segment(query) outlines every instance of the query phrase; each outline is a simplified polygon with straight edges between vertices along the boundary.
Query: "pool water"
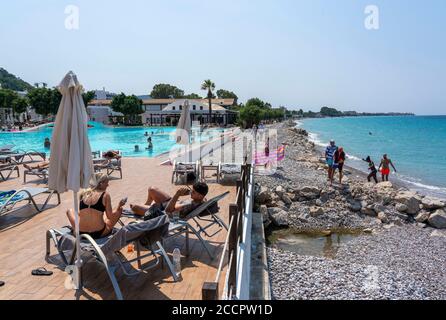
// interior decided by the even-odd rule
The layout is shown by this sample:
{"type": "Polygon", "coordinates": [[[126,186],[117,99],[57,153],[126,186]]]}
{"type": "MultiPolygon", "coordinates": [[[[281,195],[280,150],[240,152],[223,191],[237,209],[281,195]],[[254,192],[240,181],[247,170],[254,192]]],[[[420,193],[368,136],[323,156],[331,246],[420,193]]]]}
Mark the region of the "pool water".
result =
{"type": "MultiPolygon", "coordinates": [[[[92,151],[121,150],[124,156],[129,157],[153,157],[168,152],[174,148],[180,147],[176,143],[174,134],[177,128],[173,127],[115,127],[105,126],[101,123],[89,122],[93,127],[88,129],[88,135],[92,151]],[[148,137],[144,135],[147,131],[152,138],[153,150],[146,150],[148,137]],[[139,152],[135,152],[135,145],[139,145],[139,152]]],[[[12,144],[18,149],[25,150],[32,150],[42,152],[49,154],[49,150],[44,148],[44,141],[47,136],[51,139],[53,127],[48,126],[40,128],[36,131],[26,132],[0,132],[0,146],[12,144]]],[[[194,142],[203,141],[207,141],[222,134],[224,129],[210,129],[199,135],[198,130],[193,130],[194,138],[194,142]]]]}

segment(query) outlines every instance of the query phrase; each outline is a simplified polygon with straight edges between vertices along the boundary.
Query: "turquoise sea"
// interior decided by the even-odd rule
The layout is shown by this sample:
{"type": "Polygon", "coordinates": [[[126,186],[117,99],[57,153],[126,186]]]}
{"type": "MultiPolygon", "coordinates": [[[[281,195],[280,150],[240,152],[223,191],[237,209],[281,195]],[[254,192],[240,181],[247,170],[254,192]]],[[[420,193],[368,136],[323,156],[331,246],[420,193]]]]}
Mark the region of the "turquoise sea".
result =
{"type": "Polygon", "coordinates": [[[386,153],[393,162],[398,172],[391,175],[391,179],[396,179],[408,186],[423,193],[446,197],[446,116],[396,116],[394,117],[358,117],[336,118],[308,119],[300,121],[298,125],[310,132],[311,139],[317,144],[321,146],[327,145],[330,139],[335,139],[338,146],[343,146],[348,156],[347,165],[366,172],[367,166],[361,159],[370,155],[378,167],[382,154],[386,153]]]}

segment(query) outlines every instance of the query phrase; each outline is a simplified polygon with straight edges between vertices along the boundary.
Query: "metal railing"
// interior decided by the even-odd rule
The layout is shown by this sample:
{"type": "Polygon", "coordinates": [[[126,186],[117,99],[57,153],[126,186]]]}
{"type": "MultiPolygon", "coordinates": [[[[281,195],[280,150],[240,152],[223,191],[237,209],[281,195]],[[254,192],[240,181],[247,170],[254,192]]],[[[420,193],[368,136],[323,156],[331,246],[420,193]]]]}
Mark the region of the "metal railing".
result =
{"type": "Polygon", "coordinates": [[[229,205],[229,218],[228,231],[214,282],[204,282],[202,289],[202,300],[217,300],[224,299],[231,300],[236,299],[240,292],[240,288],[242,281],[245,285],[249,285],[249,281],[243,278],[246,268],[246,264],[250,259],[250,250],[246,251],[242,250],[243,245],[250,247],[250,228],[245,224],[251,221],[250,216],[252,212],[252,204],[251,200],[254,181],[253,176],[254,169],[245,156],[245,162],[242,166],[241,175],[237,182],[236,202],[229,205]],[[219,296],[219,282],[226,266],[227,268],[223,291],[219,296]]]}

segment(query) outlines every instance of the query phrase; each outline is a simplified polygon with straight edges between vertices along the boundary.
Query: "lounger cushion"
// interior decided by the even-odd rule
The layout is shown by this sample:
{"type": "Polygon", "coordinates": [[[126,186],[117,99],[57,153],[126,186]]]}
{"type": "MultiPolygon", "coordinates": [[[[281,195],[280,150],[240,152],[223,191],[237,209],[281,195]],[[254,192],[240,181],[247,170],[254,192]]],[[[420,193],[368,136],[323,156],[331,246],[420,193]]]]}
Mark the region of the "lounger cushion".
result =
{"type": "MultiPolygon", "coordinates": [[[[169,220],[167,216],[163,215],[154,219],[137,223],[127,225],[119,229],[115,229],[111,235],[100,239],[96,239],[95,241],[107,257],[108,258],[113,258],[113,253],[123,248],[129,243],[138,240],[143,246],[161,239],[161,238],[168,233],[169,220]]],[[[67,233],[61,236],[59,243],[59,248],[63,251],[69,250],[70,251],[74,249],[75,245],[75,236],[71,233],[67,233]]],[[[91,251],[91,245],[87,242],[81,242],[81,246],[84,251],[91,251]]]]}

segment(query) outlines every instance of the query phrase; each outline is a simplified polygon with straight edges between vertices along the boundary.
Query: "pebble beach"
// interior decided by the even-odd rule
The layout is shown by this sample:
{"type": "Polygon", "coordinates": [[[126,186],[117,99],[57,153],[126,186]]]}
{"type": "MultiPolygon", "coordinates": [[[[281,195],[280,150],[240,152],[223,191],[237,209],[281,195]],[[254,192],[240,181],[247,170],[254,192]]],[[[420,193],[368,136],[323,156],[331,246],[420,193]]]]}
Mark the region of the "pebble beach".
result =
{"type": "Polygon", "coordinates": [[[317,232],[327,235],[340,230],[353,231],[361,235],[341,244],[334,257],[312,256],[284,250],[271,245],[267,249],[269,272],[273,299],[310,299],[317,300],[368,299],[405,300],[420,299],[439,300],[446,299],[446,276],[444,270],[446,263],[446,201],[417,193],[402,186],[390,183],[368,183],[363,173],[347,167],[345,177],[341,184],[328,185],[325,166],[321,153],[309,139],[306,131],[295,127],[293,122],[275,124],[269,129],[276,129],[278,142],[287,144],[285,160],[279,163],[276,172],[271,175],[256,175],[256,201],[255,210],[261,212],[266,230],[279,228],[296,232],[317,232]]]}

